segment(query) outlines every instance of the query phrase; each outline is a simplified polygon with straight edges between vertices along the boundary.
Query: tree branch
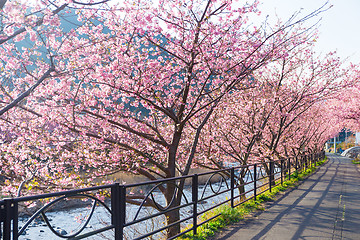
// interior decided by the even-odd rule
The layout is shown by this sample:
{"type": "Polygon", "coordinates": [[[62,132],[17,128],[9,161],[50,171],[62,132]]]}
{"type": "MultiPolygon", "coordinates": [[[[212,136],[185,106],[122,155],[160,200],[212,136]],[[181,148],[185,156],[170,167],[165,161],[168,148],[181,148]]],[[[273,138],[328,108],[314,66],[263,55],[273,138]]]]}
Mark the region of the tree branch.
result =
{"type": "Polygon", "coordinates": [[[19,96],[13,101],[9,104],[0,110],[0,116],[1,116],[12,108],[14,107],[25,98],[30,95],[31,91],[32,93],[36,87],[41,84],[44,80],[48,78],[53,71],[55,71],[55,68],[52,63],[52,65],[43,75],[35,84],[26,91],[19,96]]]}
{"type": "Polygon", "coordinates": [[[165,142],[154,138],[149,134],[137,131],[130,127],[112,120],[109,120],[107,119],[103,116],[99,114],[91,112],[91,111],[85,109],[81,112],[87,113],[96,117],[100,119],[105,120],[112,124],[124,129],[136,135],[146,139],[153,142],[161,145],[165,147],[168,147],[168,144],[165,142]]]}
{"type": "MultiPolygon", "coordinates": [[[[21,28],[16,31],[11,35],[1,40],[0,41],[0,45],[10,40],[20,34],[26,31],[26,28],[24,27],[22,28],[21,28]]],[[[54,15],[55,15],[64,9],[65,9],[66,6],[68,6],[68,4],[64,4],[52,12],[53,14],[54,15]]],[[[42,18],[37,21],[36,21],[35,25],[36,27],[42,25],[44,18],[43,16],[42,18]]],[[[4,0],[0,0],[1,1],[3,1],[4,0]]],[[[6,0],[5,1],[6,3],[6,0]]],[[[1,2],[0,3],[1,5],[1,2]]]]}

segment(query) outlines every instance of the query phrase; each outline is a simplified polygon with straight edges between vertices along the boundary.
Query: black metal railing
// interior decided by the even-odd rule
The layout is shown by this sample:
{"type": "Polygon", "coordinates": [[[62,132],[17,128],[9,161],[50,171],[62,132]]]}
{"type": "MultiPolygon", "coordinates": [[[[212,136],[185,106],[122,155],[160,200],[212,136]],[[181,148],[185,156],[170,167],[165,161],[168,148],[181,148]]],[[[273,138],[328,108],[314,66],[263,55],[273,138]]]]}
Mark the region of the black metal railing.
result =
{"type": "MultiPolygon", "coordinates": [[[[191,231],[196,234],[198,227],[219,216],[220,213],[205,220],[201,216],[222,205],[227,204],[234,208],[251,199],[256,199],[258,195],[266,191],[271,191],[274,186],[282,184],[285,179],[290,179],[292,174],[296,171],[304,170],[323,158],[326,154],[322,152],[317,154],[305,155],[292,158],[234,167],[221,170],[162,180],[133,184],[121,185],[117,183],[81,189],[23,197],[4,199],[0,201],[0,238],[5,240],[18,239],[29,239],[29,232],[36,224],[46,228],[50,234],[63,239],[82,239],[91,236],[98,235],[102,238],[115,239],[142,239],[150,237],[160,237],[167,228],[180,224],[182,226],[193,226],[168,239],[173,239],[191,231]],[[62,211],[66,214],[71,214],[63,210],[75,203],[80,204],[81,208],[86,210],[86,214],[80,213],[81,217],[76,228],[68,231],[56,227],[54,221],[49,216],[52,212],[55,217],[62,211]],[[165,185],[174,185],[174,196],[171,202],[166,202],[162,196],[160,189],[165,185]],[[163,215],[173,211],[180,211],[179,220],[168,225],[163,222],[167,221],[163,215]],[[37,203],[37,208],[28,216],[23,216],[25,211],[30,208],[31,203],[37,203]],[[173,204],[179,193],[183,196],[180,204],[173,204]],[[184,188],[180,188],[182,180],[186,182],[184,188]],[[142,199],[133,206],[134,199],[142,199]],[[137,197],[138,192],[142,192],[141,197],[137,197]],[[99,214],[101,219],[94,215],[99,214]],[[153,207],[148,207],[150,202],[153,207]],[[54,212],[57,206],[58,212],[54,212]]],[[[65,226],[70,227],[75,226],[65,220],[65,226]]],[[[37,234],[36,239],[48,239],[37,234]]],[[[79,214],[80,210],[76,210],[74,215],[79,214]]],[[[46,230],[39,230],[45,234],[46,230]]]]}

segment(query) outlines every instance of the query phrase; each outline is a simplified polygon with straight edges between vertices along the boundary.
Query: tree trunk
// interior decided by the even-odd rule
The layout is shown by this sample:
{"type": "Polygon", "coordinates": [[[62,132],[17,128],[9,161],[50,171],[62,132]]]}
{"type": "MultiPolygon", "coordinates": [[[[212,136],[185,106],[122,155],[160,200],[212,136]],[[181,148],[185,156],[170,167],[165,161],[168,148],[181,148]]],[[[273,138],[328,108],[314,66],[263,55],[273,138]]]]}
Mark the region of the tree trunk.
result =
{"type": "MultiPolygon", "coordinates": [[[[176,177],[176,155],[177,149],[179,145],[181,137],[181,129],[177,129],[177,130],[174,134],[172,143],[169,149],[168,156],[168,171],[167,178],[176,177]]],[[[181,197],[176,195],[181,194],[181,191],[178,191],[178,185],[176,185],[176,181],[169,181],[167,185],[165,193],[165,197],[168,208],[173,208],[179,206],[181,203],[181,197]]],[[[166,224],[169,225],[174,223],[180,220],[180,211],[181,210],[177,209],[172,211],[165,214],[166,220],[166,224]]],[[[180,231],[180,223],[173,225],[166,230],[167,239],[168,238],[172,237],[181,232],[180,231]]]]}
{"type": "MultiPolygon", "coordinates": [[[[177,200],[176,194],[181,194],[177,189],[174,184],[176,184],[176,182],[168,182],[165,196],[167,205],[170,205],[170,208],[178,207],[181,202],[181,201],[182,200],[178,201],[177,200]]],[[[180,211],[181,210],[177,209],[172,211],[165,214],[166,220],[166,224],[169,225],[176,222],[180,220],[180,211]]],[[[180,223],[173,225],[166,230],[166,234],[167,238],[173,237],[174,236],[179,233],[180,233],[180,223]]]]}
{"type": "Polygon", "coordinates": [[[271,162],[271,160],[269,160],[269,163],[264,162],[263,164],[267,177],[268,175],[269,183],[270,181],[272,186],[275,185],[275,180],[274,171],[275,165],[274,167],[274,162],[271,162]],[[271,165],[272,163],[272,167],[271,165]]]}
{"type": "MultiPolygon", "coordinates": [[[[168,226],[169,225],[175,222],[180,220],[180,214],[179,209],[176,209],[176,210],[169,212],[165,214],[166,218],[166,222],[168,226]]],[[[166,237],[169,238],[174,236],[179,233],[180,233],[180,223],[178,223],[173,226],[169,227],[166,231],[166,237]]]]}
{"type": "Polygon", "coordinates": [[[275,165],[273,161],[270,161],[269,164],[269,180],[271,184],[271,186],[272,186],[276,185],[275,180],[275,165]]]}
{"type": "Polygon", "coordinates": [[[240,183],[238,188],[240,196],[240,202],[244,201],[246,200],[246,196],[244,195],[240,195],[245,193],[245,181],[243,180],[243,176],[240,176],[238,180],[239,182],[240,183]]]}

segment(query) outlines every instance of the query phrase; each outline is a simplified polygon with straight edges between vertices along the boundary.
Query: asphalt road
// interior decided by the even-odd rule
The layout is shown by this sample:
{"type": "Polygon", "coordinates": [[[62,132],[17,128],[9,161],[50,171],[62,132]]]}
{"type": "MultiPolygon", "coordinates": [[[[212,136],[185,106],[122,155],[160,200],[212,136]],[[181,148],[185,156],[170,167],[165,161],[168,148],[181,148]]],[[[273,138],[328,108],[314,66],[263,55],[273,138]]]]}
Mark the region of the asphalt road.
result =
{"type": "Polygon", "coordinates": [[[224,230],[212,239],[221,240],[256,240],[261,239],[272,240],[305,239],[309,240],[320,239],[343,239],[360,240],[360,172],[356,165],[351,163],[351,159],[332,154],[327,154],[329,160],[327,164],[322,166],[317,173],[313,174],[295,189],[287,193],[278,200],[270,205],[265,211],[245,221],[235,224],[224,230]]]}

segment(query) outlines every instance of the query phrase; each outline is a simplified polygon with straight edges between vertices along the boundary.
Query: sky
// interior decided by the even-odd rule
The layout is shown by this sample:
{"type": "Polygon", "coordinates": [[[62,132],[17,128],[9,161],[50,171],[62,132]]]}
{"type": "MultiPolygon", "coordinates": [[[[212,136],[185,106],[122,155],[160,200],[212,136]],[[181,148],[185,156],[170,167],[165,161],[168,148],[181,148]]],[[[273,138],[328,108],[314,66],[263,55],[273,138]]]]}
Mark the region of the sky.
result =
{"type": "MultiPolygon", "coordinates": [[[[360,0],[329,0],[329,6],[333,5],[330,9],[324,12],[320,15],[321,19],[319,27],[319,38],[316,47],[316,51],[320,53],[326,53],[330,51],[336,51],[338,55],[343,59],[348,58],[348,61],[355,63],[360,63],[360,0]]],[[[272,16],[276,14],[282,19],[287,19],[291,17],[294,12],[301,10],[301,16],[304,16],[319,8],[327,2],[326,0],[260,0],[262,3],[259,8],[262,12],[263,17],[267,15],[272,16]]]]}
{"type": "MultiPolygon", "coordinates": [[[[318,28],[319,30],[319,38],[315,49],[319,53],[327,53],[331,51],[336,51],[339,57],[353,63],[360,63],[360,0],[259,0],[260,4],[259,8],[262,13],[261,15],[264,19],[267,15],[274,17],[276,13],[283,20],[289,19],[295,12],[301,10],[300,16],[305,16],[310,13],[319,8],[328,2],[328,6],[332,5],[332,7],[321,14],[319,18],[314,19],[309,25],[316,22],[321,18],[318,28]]],[[[245,2],[252,2],[255,0],[236,0],[237,4],[241,5],[245,2]]],[[[114,0],[116,2],[127,1],[125,0],[114,0]]]]}

